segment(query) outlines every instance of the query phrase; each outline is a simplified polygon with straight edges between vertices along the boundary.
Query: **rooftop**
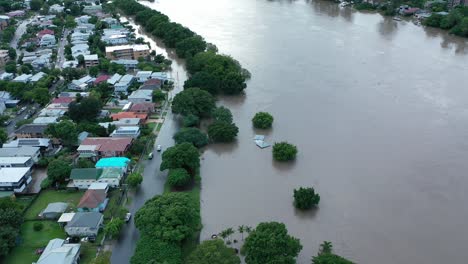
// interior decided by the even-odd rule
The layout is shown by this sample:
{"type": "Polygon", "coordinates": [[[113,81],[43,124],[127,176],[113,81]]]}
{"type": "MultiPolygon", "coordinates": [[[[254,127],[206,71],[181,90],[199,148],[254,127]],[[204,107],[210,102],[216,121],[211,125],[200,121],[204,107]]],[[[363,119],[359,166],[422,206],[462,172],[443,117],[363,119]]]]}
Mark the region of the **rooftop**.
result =
{"type": "Polygon", "coordinates": [[[66,243],[63,239],[56,238],[49,241],[48,245],[44,250],[36,264],[51,264],[56,263],[69,264],[73,264],[75,260],[77,254],[79,254],[81,244],[70,244],[66,243]]]}
{"type": "MultiPolygon", "coordinates": [[[[95,212],[76,212],[71,221],[67,224],[67,227],[96,227],[100,223],[103,216],[101,213],[95,212]]],[[[85,194],[86,196],[86,193],[97,192],[92,190],[88,190],[85,194]]]]}
{"type": "Polygon", "coordinates": [[[152,90],[137,90],[133,92],[132,93],[132,94],[128,96],[129,100],[131,98],[152,98],[152,90]]]}
{"type": "Polygon", "coordinates": [[[122,175],[122,170],[119,168],[105,168],[104,167],[103,172],[100,178],[101,179],[119,179],[122,175]]]}
{"type": "Polygon", "coordinates": [[[106,46],[105,50],[106,52],[107,53],[116,51],[120,50],[131,49],[135,51],[138,51],[149,50],[149,46],[145,44],[135,44],[133,45],[126,45],[110,46],[106,46]]]}
{"type": "MultiPolygon", "coordinates": [[[[107,195],[106,194],[103,190],[90,190],[88,189],[82,197],[77,207],[80,208],[96,208],[102,203],[105,201],[107,195]]],[[[73,222],[77,216],[75,215],[74,219],[66,226],[70,227],[70,223],[74,223],[73,222]]],[[[80,226],[81,221],[78,223],[75,222],[76,226],[80,226]]],[[[80,218],[81,220],[81,215],[80,218]]]]}
{"type": "Polygon", "coordinates": [[[130,161],[128,158],[122,157],[112,157],[110,158],[101,158],[96,164],[96,168],[116,167],[118,167],[123,168],[127,166],[130,161]]]}
{"type": "Polygon", "coordinates": [[[24,125],[15,131],[16,134],[28,134],[32,133],[37,134],[43,134],[48,125],[45,124],[28,124],[24,125]]]}
{"type": "Polygon", "coordinates": [[[0,168],[0,182],[5,183],[15,183],[17,182],[25,175],[30,171],[30,168],[19,167],[15,167],[11,168],[0,168]]]}
{"type": "Polygon", "coordinates": [[[25,147],[5,148],[0,148],[0,157],[20,157],[27,156],[25,157],[34,156],[39,150],[39,148],[38,147],[34,147],[24,146],[25,147]]]}
{"type": "Polygon", "coordinates": [[[77,169],[72,169],[70,176],[70,179],[77,180],[85,180],[83,179],[90,180],[96,180],[100,177],[102,173],[102,169],[90,168],[75,168],[77,169]]]}
{"type": "Polygon", "coordinates": [[[76,214],[72,212],[73,213],[63,213],[60,217],[57,222],[61,223],[66,222],[67,222],[71,221],[73,217],[76,214]]]}
{"type": "Polygon", "coordinates": [[[145,120],[148,116],[147,114],[143,113],[125,112],[118,112],[120,113],[112,114],[111,113],[111,118],[114,120],[119,120],[125,118],[137,118],[143,120],[145,120]]]}
{"type": "Polygon", "coordinates": [[[98,60],[98,55],[96,54],[93,54],[89,55],[84,55],[84,59],[85,61],[94,60],[98,60]]]}
{"type": "Polygon", "coordinates": [[[132,140],[131,138],[121,138],[101,137],[88,137],[80,144],[83,145],[93,145],[97,146],[99,151],[103,152],[114,151],[125,151],[130,144],[131,144],[132,140]]]}
{"type": "Polygon", "coordinates": [[[0,164],[23,164],[27,162],[32,158],[30,157],[0,157],[0,164]]]}

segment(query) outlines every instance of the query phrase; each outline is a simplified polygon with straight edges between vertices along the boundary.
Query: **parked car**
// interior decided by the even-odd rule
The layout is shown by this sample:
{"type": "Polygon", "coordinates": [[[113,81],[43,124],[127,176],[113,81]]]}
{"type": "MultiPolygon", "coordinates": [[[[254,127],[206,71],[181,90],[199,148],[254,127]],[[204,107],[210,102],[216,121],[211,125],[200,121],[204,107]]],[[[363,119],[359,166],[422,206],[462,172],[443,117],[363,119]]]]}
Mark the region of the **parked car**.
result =
{"type": "Polygon", "coordinates": [[[130,221],[132,214],[131,213],[127,213],[125,217],[125,222],[129,223],[128,222],[130,221]]]}
{"type": "Polygon", "coordinates": [[[78,237],[67,237],[66,239],[66,243],[78,243],[80,242],[80,238],[78,237]]]}
{"type": "Polygon", "coordinates": [[[21,115],[27,108],[25,107],[20,108],[17,112],[17,115],[21,115]]]}
{"type": "Polygon", "coordinates": [[[157,150],[159,153],[162,149],[162,146],[161,145],[157,145],[157,150]]]}
{"type": "Polygon", "coordinates": [[[3,122],[3,126],[9,126],[7,125],[11,124],[12,120],[8,120],[3,122]]]}
{"type": "Polygon", "coordinates": [[[153,152],[152,152],[148,155],[148,159],[151,160],[153,157],[153,152]]]}

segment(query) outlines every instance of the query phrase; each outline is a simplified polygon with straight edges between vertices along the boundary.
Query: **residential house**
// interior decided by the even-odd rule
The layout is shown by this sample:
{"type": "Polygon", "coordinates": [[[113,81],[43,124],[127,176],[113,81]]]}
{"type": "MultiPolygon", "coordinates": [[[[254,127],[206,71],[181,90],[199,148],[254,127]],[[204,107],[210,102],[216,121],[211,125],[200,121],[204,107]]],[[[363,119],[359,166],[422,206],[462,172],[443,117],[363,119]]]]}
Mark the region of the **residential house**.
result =
{"type": "Polygon", "coordinates": [[[72,55],[75,59],[76,58],[80,55],[89,55],[90,53],[89,49],[89,45],[85,43],[81,43],[83,44],[78,44],[74,45],[71,47],[72,55]]]}
{"type": "Polygon", "coordinates": [[[109,25],[118,25],[119,23],[119,21],[117,19],[109,17],[105,17],[107,18],[101,19],[102,22],[104,22],[109,25]]]}
{"type": "Polygon", "coordinates": [[[45,124],[45,125],[57,123],[58,121],[58,117],[38,117],[33,120],[33,124],[45,124]]]}
{"type": "Polygon", "coordinates": [[[141,113],[127,112],[118,112],[120,113],[111,114],[111,118],[114,120],[119,120],[127,118],[137,118],[141,120],[142,122],[146,120],[148,118],[148,114],[141,113]]]}
{"type": "Polygon", "coordinates": [[[123,76],[117,73],[115,73],[111,78],[107,80],[107,83],[113,86],[118,82],[119,82],[122,77],[123,76]]]}
{"type": "Polygon", "coordinates": [[[109,46],[108,45],[105,49],[107,58],[112,60],[115,59],[137,59],[141,57],[145,57],[149,56],[150,52],[150,49],[148,45],[144,44],[134,44],[132,45],[109,46]]]}
{"type": "Polygon", "coordinates": [[[24,157],[31,158],[34,163],[38,162],[40,155],[40,151],[39,147],[35,147],[23,146],[25,147],[0,148],[0,157],[6,157],[4,158],[11,157],[24,157]]]}
{"type": "Polygon", "coordinates": [[[108,82],[106,81],[111,77],[108,75],[101,75],[97,77],[94,82],[94,85],[97,85],[104,82],[108,82]]]}
{"type": "Polygon", "coordinates": [[[86,68],[99,65],[99,61],[98,56],[97,54],[93,54],[89,55],[84,55],[85,65],[86,68]]]}
{"type": "Polygon", "coordinates": [[[39,72],[35,74],[30,78],[29,82],[30,81],[32,83],[38,82],[38,81],[47,76],[48,75],[43,72],[39,72]]]}
{"type": "Polygon", "coordinates": [[[5,14],[10,18],[17,17],[23,17],[25,15],[25,11],[21,10],[14,10],[16,11],[12,11],[5,14]]]}
{"type": "Polygon", "coordinates": [[[127,94],[127,90],[131,85],[133,83],[134,77],[133,75],[126,74],[115,84],[114,85],[114,94],[118,94],[120,93],[127,94]]]}
{"type": "MultiPolygon", "coordinates": [[[[110,186],[115,188],[120,186],[120,185],[124,172],[121,168],[104,168],[103,170],[102,168],[102,173],[99,179],[98,178],[98,183],[103,183],[110,186]]],[[[90,186],[90,189],[94,189],[97,187],[95,186],[90,186]]]]}
{"type": "Polygon", "coordinates": [[[9,24],[10,17],[9,16],[1,15],[0,16],[0,30],[4,30],[9,24]]]}
{"type": "Polygon", "coordinates": [[[95,166],[97,168],[103,168],[101,169],[110,168],[115,168],[119,169],[124,172],[126,172],[129,168],[130,163],[130,159],[129,159],[125,157],[110,157],[108,158],[103,158],[98,161],[95,166]]]}
{"type": "Polygon", "coordinates": [[[85,15],[75,18],[75,22],[79,25],[87,23],[89,23],[89,19],[91,19],[91,16],[85,15]]]}
{"type": "Polygon", "coordinates": [[[87,90],[91,84],[95,81],[95,78],[92,77],[88,75],[76,80],[72,80],[68,87],[72,90],[78,90],[80,91],[87,90]]]}
{"type": "Polygon", "coordinates": [[[122,119],[115,121],[111,122],[111,124],[112,124],[118,128],[120,127],[129,126],[139,126],[141,122],[141,119],[137,118],[122,118],[122,119]]]}
{"type": "Polygon", "coordinates": [[[121,126],[123,127],[116,128],[110,135],[110,137],[124,137],[137,138],[140,134],[140,128],[137,126],[121,126]]]}
{"type": "Polygon", "coordinates": [[[78,95],[82,97],[87,97],[89,96],[89,92],[61,92],[59,95],[59,97],[67,97],[76,98],[78,95]]]}
{"type": "Polygon", "coordinates": [[[15,131],[15,136],[18,138],[43,138],[47,135],[44,133],[47,127],[47,124],[27,124],[22,126],[15,131]]]}
{"type": "Polygon", "coordinates": [[[81,189],[87,189],[90,185],[98,180],[102,173],[102,169],[90,168],[78,168],[76,169],[72,169],[70,176],[70,178],[73,182],[73,187],[81,189]]]}
{"type": "Polygon", "coordinates": [[[42,37],[40,41],[40,46],[43,47],[48,47],[55,46],[56,44],[56,40],[55,36],[47,34],[43,36],[42,37]]]}
{"type": "Polygon", "coordinates": [[[92,236],[96,237],[103,223],[104,218],[102,214],[98,212],[78,212],[74,214],[74,215],[71,221],[66,224],[65,228],[65,232],[70,236],[76,236],[80,237],[87,236],[92,236]]]}
{"type": "Polygon", "coordinates": [[[153,72],[151,75],[151,79],[157,79],[162,81],[162,82],[167,80],[171,80],[170,79],[167,72],[153,72]]]}
{"type": "Polygon", "coordinates": [[[39,214],[39,217],[47,219],[58,219],[67,209],[69,205],[67,204],[69,203],[60,202],[57,202],[53,203],[49,203],[45,209],[39,214]]]}
{"type": "Polygon", "coordinates": [[[55,4],[49,7],[49,12],[52,13],[62,13],[64,11],[64,7],[57,4],[55,4]]]}
{"type": "Polygon", "coordinates": [[[45,35],[53,35],[56,33],[52,30],[48,29],[45,29],[40,31],[35,35],[40,39],[45,35]]]}
{"type": "Polygon", "coordinates": [[[37,261],[32,264],[58,264],[56,263],[65,264],[78,264],[80,254],[80,250],[81,244],[70,244],[66,241],[62,239],[57,238],[49,241],[48,245],[46,247],[37,261]]]}
{"type": "Polygon", "coordinates": [[[105,157],[124,156],[126,151],[129,149],[132,143],[132,138],[123,138],[101,137],[89,137],[85,139],[77,149],[80,154],[80,157],[105,157]]]}
{"type": "MultiPolygon", "coordinates": [[[[13,79],[14,78],[14,74],[13,73],[9,73],[5,72],[1,74],[0,75],[0,80],[9,81],[13,79]]],[[[0,64],[0,66],[4,66],[2,65],[0,64]]]]}
{"type": "Polygon", "coordinates": [[[7,54],[9,53],[8,50],[0,50],[0,67],[3,67],[10,59],[9,55],[7,54]]]}
{"type": "Polygon", "coordinates": [[[88,189],[93,190],[99,190],[103,191],[107,193],[109,190],[109,184],[105,182],[94,182],[96,183],[92,183],[88,188],[88,189]]]}
{"type": "Polygon", "coordinates": [[[63,68],[76,68],[78,65],[79,64],[77,60],[73,60],[71,61],[67,61],[63,62],[62,67],[63,68]]]}
{"type": "Polygon", "coordinates": [[[91,5],[89,6],[85,6],[82,11],[87,14],[91,15],[95,15],[102,12],[102,6],[100,5],[91,5]]]}
{"type": "Polygon", "coordinates": [[[31,168],[25,167],[17,167],[13,168],[0,168],[0,191],[13,191],[16,193],[20,193],[24,191],[29,183],[32,181],[31,172],[31,168]]]}
{"type": "Polygon", "coordinates": [[[137,60],[125,59],[120,59],[118,60],[113,60],[110,62],[115,63],[121,65],[123,65],[127,71],[129,70],[133,70],[137,68],[138,62],[137,60]]]}
{"type": "Polygon", "coordinates": [[[131,93],[128,97],[128,101],[135,103],[141,103],[148,102],[152,102],[152,90],[137,90],[131,93]]]}
{"type": "Polygon", "coordinates": [[[139,71],[136,73],[136,77],[138,81],[138,82],[143,83],[150,79],[151,79],[152,72],[150,71],[139,71]]]}
{"type": "Polygon", "coordinates": [[[10,148],[10,147],[14,148],[26,146],[35,147],[39,147],[41,152],[45,152],[51,149],[52,147],[52,143],[50,139],[46,138],[19,138],[19,139],[6,143],[3,144],[3,148],[10,148]]]}
{"type": "Polygon", "coordinates": [[[76,99],[69,97],[57,97],[59,98],[55,98],[52,100],[52,104],[61,104],[67,106],[76,99]]]}
{"type": "Polygon", "coordinates": [[[114,34],[108,35],[104,34],[101,39],[102,39],[102,41],[109,45],[118,45],[127,44],[129,41],[127,35],[119,34],[114,34]]]}
{"type": "Polygon", "coordinates": [[[158,79],[149,79],[138,89],[145,90],[153,90],[160,89],[161,87],[162,81],[158,79]]]}
{"type": "Polygon", "coordinates": [[[0,91],[0,102],[4,103],[6,107],[10,108],[15,107],[16,107],[19,102],[19,100],[14,100],[9,92],[4,91],[0,91]]]}
{"type": "Polygon", "coordinates": [[[34,164],[34,162],[32,158],[30,157],[0,157],[0,168],[12,168],[25,167],[29,168],[33,166],[34,164]]]}
{"type": "Polygon", "coordinates": [[[101,190],[90,190],[88,189],[84,194],[80,200],[78,205],[77,206],[77,210],[80,212],[100,212],[104,211],[107,205],[108,201],[107,197],[107,193],[101,190]]]}
{"type": "Polygon", "coordinates": [[[144,113],[149,114],[153,113],[155,108],[155,104],[153,103],[136,103],[132,105],[129,110],[131,112],[140,113],[144,113]]]}
{"type": "Polygon", "coordinates": [[[87,33],[75,32],[70,35],[71,41],[74,44],[82,44],[87,43],[88,39],[91,34],[90,32],[87,33]]]}
{"type": "Polygon", "coordinates": [[[85,131],[84,131],[78,134],[78,145],[82,145],[81,144],[89,135],[89,133],[85,131]]]}
{"type": "Polygon", "coordinates": [[[30,74],[23,74],[16,77],[16,78],[11,81],[15,82],[28,83],[30,79],[33,76],[30,74]]]}
{"type": "Polygon", "coordinates": [[[61,117],[67,112],[63,109],[51,108],[45,108],[40,111],[38,116],[41,117],[61,117]]]}
{"type": "Polygon", "coordinates": [[[93,33],[94,29],[95,29],[95,25],[90,23],[83,23],[78,25],[74,28],[74,32],[87,33],[93,33]]]}

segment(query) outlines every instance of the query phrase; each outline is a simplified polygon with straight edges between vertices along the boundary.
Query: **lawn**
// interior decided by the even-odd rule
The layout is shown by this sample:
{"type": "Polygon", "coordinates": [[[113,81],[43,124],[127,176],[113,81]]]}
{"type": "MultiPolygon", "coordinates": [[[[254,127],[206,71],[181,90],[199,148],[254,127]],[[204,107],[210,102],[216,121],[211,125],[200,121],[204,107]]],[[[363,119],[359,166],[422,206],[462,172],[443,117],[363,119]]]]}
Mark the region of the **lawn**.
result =
{"type": "Polygon", "coordinates": [[[38,214],[44,209],[46,208],[49,203],[58,202],[66,202],[71,204],[72,210],[78,203],[84,192],[76,191],[64,191],[46,190],[41,192],[37,198],[26,212],[25,215],[25,220],[32,220],[37,219],[38,214]]]}
{"type": "Polygon", "coordinates": [[[46,247],[50,239],[59,238],[63,238],[67,237],[64,231],[55,221],[40,221],[44,224],[44,228],[40,231],[33,231],[33,224],[37,221],[27,221],[22,225],[21,230],[21,241],[19,245],[14,248],[5,260],[5,264],[28,263],[36,262],[40,256],[35,254],[35,249],[46,247]]]}
{"type": "Polygon", "coordinates": [[[81,245],[80,264],[88,264],[96,257],[97,249],[97,240],[96,243],[82,242],[81,245]]]}

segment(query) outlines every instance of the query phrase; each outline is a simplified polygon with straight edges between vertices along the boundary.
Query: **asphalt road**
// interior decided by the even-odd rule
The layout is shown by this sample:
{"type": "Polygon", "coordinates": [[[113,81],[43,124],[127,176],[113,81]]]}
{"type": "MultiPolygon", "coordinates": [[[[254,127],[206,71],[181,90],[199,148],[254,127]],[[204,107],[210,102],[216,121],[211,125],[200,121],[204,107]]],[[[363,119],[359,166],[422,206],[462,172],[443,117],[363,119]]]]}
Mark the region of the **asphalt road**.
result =
{"type": "Polygon", "coordinates": [[[64,29],[62,36],[62,37],[59,41],[57,53],[57,58],[55,66],[55,68],[62,69],[63,64],[65,61],[64,52],[64,48],[67,44],[67,37],[69,33],[68,29],[64,29]]]}
{"type": "Polygon", "coordinates": [[[143,161],[144,171],[143,175],[144,179],[138,190],[132,198],[132,201],[129,210],[132,214],[132,219],[123,230],[119,239],[113,245],[111,261],[112,264],[126,264],[130,263],[130,259],[134,252],[139,236],[138,231],[135,227],[133,217],[138,209],[144,205],[145,201],[153,197],[158,194],[162,194],[167,174],[167,171],[161,172],[158,170],[161,163],[161,153],[168,147],[175,145],[172,137],[176,130],[177,132],[176,122],[169,110],[165,121],[153,147],[154,156],[152,160],[143,161]],[[156,152],[156,147],[159,143],[162,147],[162,152],[156,152]]]}
{"type": "Polygon", "coordinates": [[[30,18],[23,21],[21,21],[17,28],[15,32],[15,34],[10,44],[11,47],[15,48],[16,52],[19,57],[20,51],[17,46],[20,38],[26,31],[26,25],[30,23],[33,20],[30,18]]]}

